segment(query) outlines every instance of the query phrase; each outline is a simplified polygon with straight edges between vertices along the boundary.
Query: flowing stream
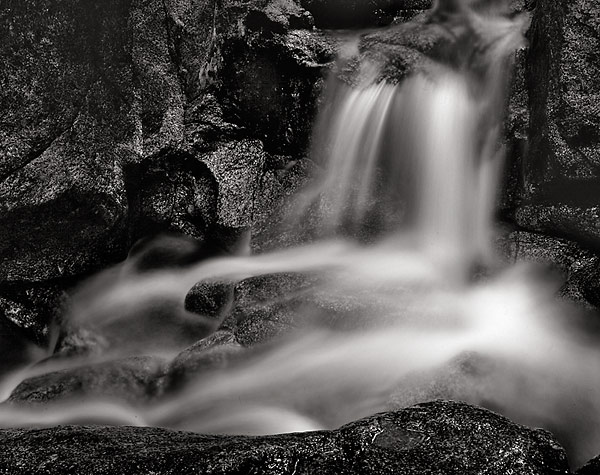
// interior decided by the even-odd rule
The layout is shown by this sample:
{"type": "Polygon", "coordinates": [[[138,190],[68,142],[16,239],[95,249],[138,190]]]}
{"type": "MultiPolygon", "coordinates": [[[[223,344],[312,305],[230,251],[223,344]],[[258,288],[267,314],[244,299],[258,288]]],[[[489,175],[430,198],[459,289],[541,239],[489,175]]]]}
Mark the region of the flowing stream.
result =
{"type": "MultiPolygon", "coordinates": [[[[206,374],[174,395],[134,407],[112,401],[84,401],[44,410],[0,405],[0,426],[48,425],[81,422],[162,426],[202,432],[260,434],[333,428],[366,415],[436,397],[452,397],[492,408],[520,422],[554,430],[577,463],[600,452],[600,351],[569,322],[575,310],[554,299],[557,283],[535,277],[528,265],[501,266],[493,251],[493,215],[503,155],[500,143],[509,65],[515,48],[521,44],[522,17],[509,18],[469,7],[470,2],[455,3],[462,6],[447,20],[452,31],[466,21],[480,41],[465,61],[441,62],[429,71],[415,74],[398,85],[378,80],[378,70],[370,64],[359,85],[350,86],[337,79],[330,81],[323,110],[314,130],[313,158],[323,164],[323,176],[299,195],[291,218],[301,227],[308,214],[318,215],[320,238],[313,243],[258,255],[216,258],[179,270],[136,273],[126,263],[97,277],[72,301],[71,320],[91,324],[100,334],[128,327],[132,321],[142,328],[147,310],[169,302],[169,316],[158,330],[136,335],[136,343],[113,348],[114,353],[174,354],[183,348],[179,329],[203,320],[184,311],[183,302],[189,289],[200,280],[238,280],[267,274],[293,273],[317,276],[319,283],[302,291],[305,299],[353,308],[353,324],[346,326],[320,324],[314,308],[296,310],[297,331],[280,341],[255,349],[223,370],[206,374]],[[459,361],[471,361],[477,371],[455,373],[459,361]],[[484,276],[473,280],[474,270],[484,268],[484,276]]],[[[3,382],[1,397],[6,397],[23,377],[61,367],[59,360],[55,367],[29,368],[3,382]]],[[[207,320],[206,335],[215,330],[207,320]]]]}

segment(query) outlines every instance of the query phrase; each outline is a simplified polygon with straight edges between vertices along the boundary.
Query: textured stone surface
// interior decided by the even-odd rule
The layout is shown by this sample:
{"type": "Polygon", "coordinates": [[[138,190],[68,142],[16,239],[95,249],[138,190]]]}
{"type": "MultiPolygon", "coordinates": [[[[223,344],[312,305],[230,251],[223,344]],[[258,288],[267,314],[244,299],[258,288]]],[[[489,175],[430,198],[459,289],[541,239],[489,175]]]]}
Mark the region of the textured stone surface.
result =
{"type": "Polygon", "coordinates": [[[316,432],[260,437],[210,436],[152,428],[116,428],[67,426],[50,429],[0,431],[0,442],[4,450],[0,453],[0,473],[72,474],[76,473],[103,474],[182,473],[190,471],[205,474],[233,474],[237,473],[290,474],[338,473],[362,475],[400,473],[408,475],[437,474],[441,475],[500,474],[544,475],[569,473],[565,453],[548,432],[523,428],[491,412],[459,403],[439,401],[420,405],[400,411],[376,415],[345,426],[335,431],[316,432]]]}
{"type": "Polygon", "coordinates": [[[524,228],[550,235],[566,237],[600,250],[600,206],[588,207],[584,208],[559,202],[557,203],[535,204],[522,206],[515,212],[515,222],[524,228]]]}
{"type": "MultiPolygon", "coordinates": [[[[137,2],[113,0],[100,6],[89,0],[59,1],[30,4],[12,4],[1,12],[1,118],[0,125],[0,280],[9,281],[12,288],[0,291],[4,308],[18,326],[28,327],[35,339],[44,342],[51,317],[44,306],[22,296],[33,288],[57,287],[57,295],[90,273],[124,258],[129,247],[140,237],[166,231],[183,232],[196,238],[229,234],[218,226],[242,228],[252,224],[264,174],[269,172],[270,151],[282,151],[285,162],[303,155],[306,148],[323,70],[332,60],[336,45],[327,35],[312,31],[312,16],[293,0],[270,0],[199,2],[190,0],[137,2]]],[[[262,199],[260,213],[266,214],[265,204],[275,204],[262,199]]]]}
{"type": "Polygon", "coordinates": [[[4,116],[0,130],[0,145],[3,157],[0,178],[1,225],[0,250],[2,257],[0,276],[5,280],[22,280],[37,281],[63,275],[71,275],[99,265],[105,257],[118,252],[118,235],[122,232],[126,210],[126,200],[120,164],[135,155],[136,121],[131,111],[133,70],[130,62],[126,24],[129,2],[111,1],[100,7],[85,1],[71,2],[58,1],[35,4],[14,4],[3,10],[0,36],[8,40],[2,42],[2,100],[4,116]]]}
{"type": "Polygon", "coordinates": [[[597,6],[584,0],[566,2],[545,1],[537,2],[529,35],[530,47],[527,64],[527,84],[530,94],[530,145],[526,163],[525,181],[526,193],[533,196],[545,190],[552,182],[559,189],[572,183],[597,183],[600,140],[600,111],[597,106],[600,92],[600,59],[596,53],[599,46],[598,34],[600,22],[597,6]]]}
{"type": "Polygon", "coordinates": [[[432,0],[375,0],[367,2],[359,0],[301,0],[301,4],[314,15],[316,26],[326,28],[351,28],[386,25],[392,22],[395,17],[405,17],[428,8],[432,5],[432,0]]]}

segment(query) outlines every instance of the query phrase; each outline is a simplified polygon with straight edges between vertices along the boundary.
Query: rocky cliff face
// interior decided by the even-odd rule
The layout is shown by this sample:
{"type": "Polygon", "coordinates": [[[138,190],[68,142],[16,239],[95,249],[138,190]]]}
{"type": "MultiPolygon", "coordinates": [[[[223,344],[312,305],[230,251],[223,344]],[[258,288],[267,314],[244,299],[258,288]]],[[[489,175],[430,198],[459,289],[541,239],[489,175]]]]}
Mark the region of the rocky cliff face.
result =
{"type": "Polygon", "coordinates": [[[42,343],[62,292],[89,274],[124,258],[131,244],[139,237],[162,231],[178,231],[202,239],[253,225],[256,200],[269,188],[271,200],[280,192],[274,169],[304,156],[325,66],[332,60],[335,50],[324,34],[312,29],[312,15],[293,1],[116,1],[104,2],[50,0],[34,4],[12,2],[0,12],[2,125],[0,129],[0,281],[0,303],[4,316],[42,343]]]}
{"type": "Polygon", "coordinates": [[[600,223],[598,216],[600,110],[598,104],[600,85],[598,78],[599,59],[598,55],[600,23],[597,7],[588,2],[543,2],[537,2],[529,35],[530,39],[526,74],[530,115],[528,149],[523,161],[524,200],[514,219],[519,225],[537,231],[573,239],[597,250],[600,245],[600,223]]]}

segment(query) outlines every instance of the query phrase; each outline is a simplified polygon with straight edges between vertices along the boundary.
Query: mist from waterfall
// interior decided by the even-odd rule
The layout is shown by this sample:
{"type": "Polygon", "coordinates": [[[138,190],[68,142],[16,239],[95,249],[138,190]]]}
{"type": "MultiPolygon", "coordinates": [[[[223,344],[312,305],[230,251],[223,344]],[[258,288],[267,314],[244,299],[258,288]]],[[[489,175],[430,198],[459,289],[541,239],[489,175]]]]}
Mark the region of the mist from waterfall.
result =
{"type": "MultiPolygon", "coordinates": [[[[74,298],[70,319],[93,328],[109,343],[111,357],[135,353],[173,355],[190,343],[189,336],[211,334],[214,324],[184,312],[183,302],[188,291],[197,281],[236,281],[255,276],[279,273],[308,273],[318,276],[318,284],[303,290],[306,300],[346,302],[360,312],[359,322],[343,328],[321,324],[313,307],[297,311],[297,330],[282,340],[252,350],[225,369],[206,374],[174,395],[154,403],[132,407],[113,401],[78,401],[44,410],[0,405],[0,427],[78,423],[153,425],[200,432],[261,434],[331,428],[376,412],[418,402],[457,360],[472,353],[482,365],[481,373],[465,374],[447,389],[451,397],[490,407],[520,422],[555,430],[576,462],[595,454],[600,444],[600,376],[597,369],[600,351],[573,328],[568,317],[576,311],[554,299],[557,282],[538,278],[528,265],[521,264],[502,269],[493,252],[493,216],[503,152],[500,144],[508,71],[513,52],[522,41],[523,17],[507,18],[494,9],[478,10],[474,2],[449,2],[449,12],[438,6],[431,18],[441,15],[454,34],[477,34],[479,41],[470,54],[449,56],[429,70],[395,84],[380,80],[376,66],[365,64],[360,84],[351,86],[337,79],[331,79],[313,141],[313,158],[323,165],[323,175],[299,196],[291,218],[301,226],[308,213],[318,214],[320,239],[308,244],[254,256],[216,258],[173,271],[135,272],[127,262],[96,277],[74,298]],[[136,335],[136,345],[129,345],[126,333],[132,322],[143,326],[149,308],[165,307],[159,330],[136,335]],[[487,268],[488,276],[473,282],[473,268],[487,268]]],[[[5,396],[25,376],[62,367],[61,360],[44,367],[31,368],[4,384],[5,396]]]]}

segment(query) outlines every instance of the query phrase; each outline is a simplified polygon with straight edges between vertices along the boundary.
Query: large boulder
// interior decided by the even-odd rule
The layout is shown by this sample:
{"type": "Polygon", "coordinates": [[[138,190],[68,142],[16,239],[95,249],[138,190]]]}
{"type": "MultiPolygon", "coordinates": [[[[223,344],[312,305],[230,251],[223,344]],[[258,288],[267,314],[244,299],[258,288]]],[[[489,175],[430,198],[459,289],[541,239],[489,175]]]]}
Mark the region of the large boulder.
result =
{"type": "Polygon", "coordinates": [[[459,475],[519,473],[525,475],[570,474],[565,452],[548,432],[525,428],[491,412],[461,403],[438,401],[419,405],[397,412],[379,414],[347,425],[337,430],[259,437],[211,436],[153,428],[124,427],[120,428],[66,426],[46,429],[16,429],[0,431],[0,473],[21,474],[29,473],[62,474],[88,473],[103,474],[181,473],[191,471],[202,474],[262,473],[269,474],[293,473],[297,474],[336,473],[368,475],[398,473],[409,475],[434,474],[459,475]]]}

